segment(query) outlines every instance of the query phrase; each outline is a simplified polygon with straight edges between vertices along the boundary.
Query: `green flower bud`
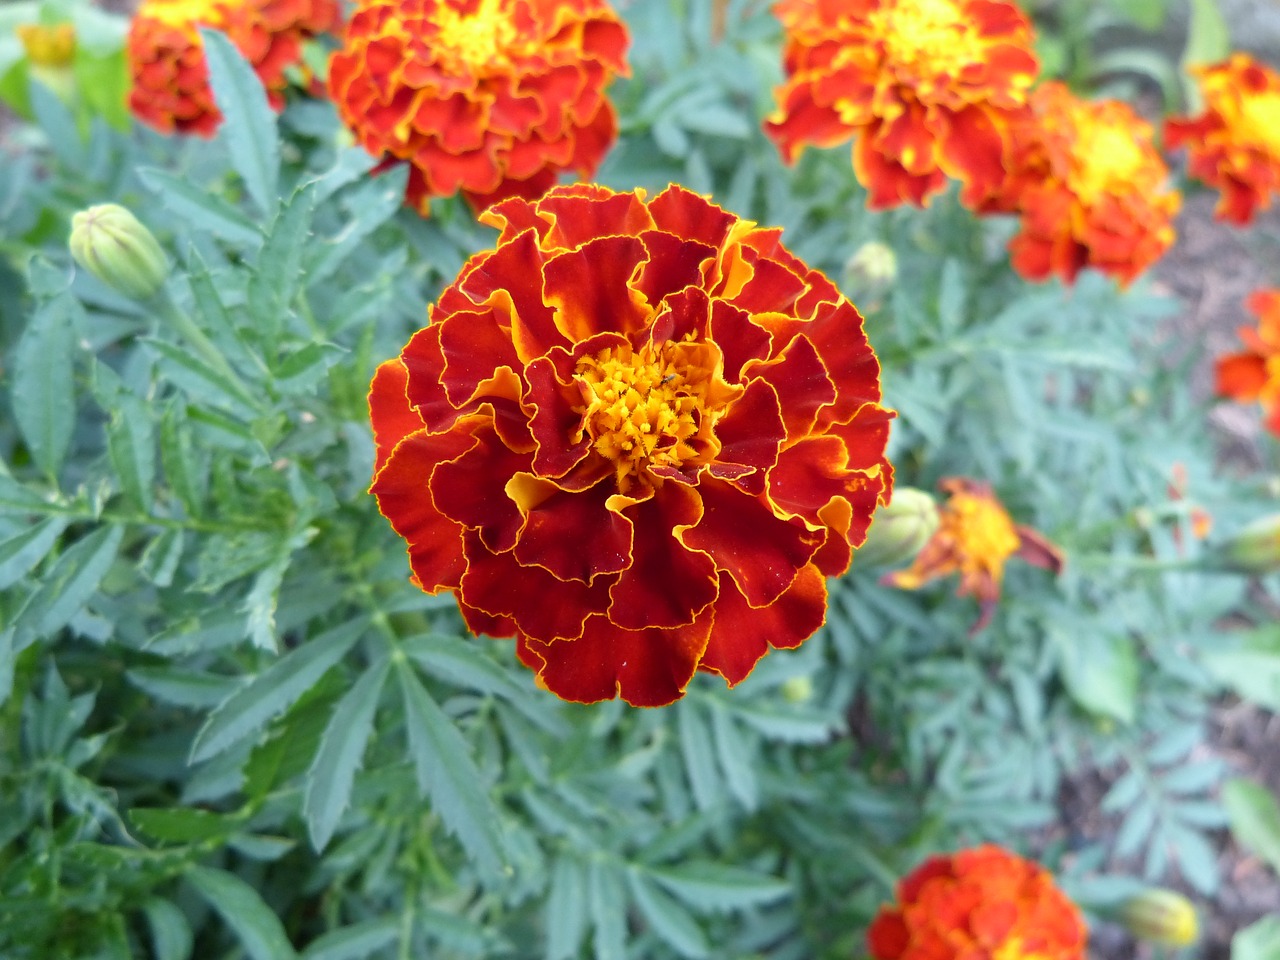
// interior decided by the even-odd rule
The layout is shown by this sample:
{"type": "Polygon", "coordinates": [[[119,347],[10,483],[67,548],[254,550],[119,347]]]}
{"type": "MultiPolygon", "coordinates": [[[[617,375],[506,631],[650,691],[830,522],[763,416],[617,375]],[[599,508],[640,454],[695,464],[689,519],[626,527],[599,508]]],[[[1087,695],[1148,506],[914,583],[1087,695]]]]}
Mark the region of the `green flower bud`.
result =
{"type": "Polygon", "coordinates": [[[813,698],[814,686],[811,677],[807,675],[799,675],[788,678],[781,686],[781,691],[784,699],[790,703],[801,704],[809,702],[813,698]]]}
{"type": "Polygon", "coordinates": [[[1226,568],[1237,572],[1251,574],[1263,574],[1280,570],[1280,514],[1273,514],[1258,519],[1247,525],[1219,546],[1215,556],[1226,568]]]}
{"type": "Polygon", "coordinates": [[[854,554],[854,564],[861,568],[876,566],[898,566],[911,562],[937,530],[940,520],[937,504],[929,493],[913,488],[901,487],[894,490],[891,503],[878,508],[872,519],[865,542],[854,554]]]}
{"type": "Polygon", "coordinates": [[[871,309],[877,308],[897,277],[897,261],[895,252],[887,244],[877,241],[870,241],[859,247],[846,263],[843,276],[844,288],[855,304],[871,309]]]}
{"type": "Polygon", "coordinates": [[[1192,903],[1183,895],[1167,889],[1152,888],[1130,897],[1120,905],[1119,918],[1126,928],[1136,937],[1166,946],[1181,947],[1195,943],[1199,935],[1198,916],[1192,903]]]}
{"type": "Polygon", "coordinates": [[[167,258],[154,236],[130,211],[116,204],[101,204],[77,213],[73,217],[69,244],[71,253],[77,264],[123,295],[140,300],[148,299],[158,291],[169,270],[167,258]]]}

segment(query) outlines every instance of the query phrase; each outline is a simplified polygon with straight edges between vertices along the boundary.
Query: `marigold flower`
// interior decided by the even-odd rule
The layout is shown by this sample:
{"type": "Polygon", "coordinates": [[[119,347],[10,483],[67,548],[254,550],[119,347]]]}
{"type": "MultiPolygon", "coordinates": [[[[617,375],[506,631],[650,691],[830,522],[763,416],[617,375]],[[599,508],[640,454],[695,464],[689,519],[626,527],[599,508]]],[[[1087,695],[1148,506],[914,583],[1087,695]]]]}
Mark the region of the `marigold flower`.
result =
{"type": "Polygon", "coordinates": [[[853,162],[859,179],[870,191],[869,206],[874,209],[905,203],[920,205],[944,186],[948,176],[966,182],[966,202],[993,189],[1003,178],[1008,114],[1022,110],[1038,70],[1030,22],[1014,3],[996,0],[782,0],[774,8],[786,31],[784,66],[787,79],[775,92],[778,107],[764,126],[790,164],[807,145],[832,146],[854,137],[853,162]]]}
{"type": "Polygon", "coordinates": [[[70,23],[62,23],[51,25],[37,23],[17,24],[15,31],[32,65],[49,68],[64,68],[70,65],[74,56],[76,45],[76,33],[74,25],[70,23]]]}
{"type": "Polygon", "coordinates": [[[1055,884],[1047,869],[991,844],[971,849],[928,859],[898,883],[897,904],[883,906],[867,932],[868,947],[873,960],[1084,960],[1087,932],[1079,911],[1055,884]]]}
{"type": "Polygon", "coordinates": [[[1259,402],[1266,414],[1265,425],[1273,434],[1280,435],[1280,289],[1259,289],[1245,300],[1247,308],[1259,318],[1257,328],[1240,327],[1237,332],[1246,347],[1244,351],[1219,358],[1216,364],[1216,390],[1219,395],[1241,402],[1259,402]]]}
{"type": "Polygon", "coordinates": [[[1189,70],[1198,82],[1205,106],[1200,116],[1166,119],[1164,131],[1166,145],[1170,150],[1187,145],[1190,174],[1222,192],[1215,211],[1219,219],[1241,225],[1251,223],[1256,211],[1269,207],[1273,194],[1280,189],[1280,73],[1242,53],[1236,53],[1222,63],[1192,66],[1189,70]]]}
{"type": "Polygon", "coordinates": [[[537,203],[511,197],[479,217],[502,231],[495,249],[475,255],[431,309],[431,323],[377,371],[369,394],[377,457],[372,492],[394,528],[406,541],[414,580],[429,593],[451,589],[472,632],[517,638],[517,653],[547,688],[565,700],[590,702],[620,695],[634,705],[659,706],[678,699],[697,668],[739,683],[770,647],[796,647],[825,621],[825,577],[845,571],[878,503],[890,496],[892,470],[884,455],[892,413],[880,405],[877,360],[862,331],[862,317],[825,276],[800,262],[779,243],[780,230],[756,227],[676,185],[651,199],[587,184],[555,187],[537,203]]]}
{"type": "Polygon", "coordinates": [[[451,195],[460,189],[477,211],[510,195],[534,200],[556,183],[560,171],[572,169],[588,179],[616,137],[616,116],[603,91],[615,75],[630,73],[625,60],[628,32],[606,0],[367,0],[348,23],[343,48],[332,56],[328,85],[341,116],[367,151],[389,164],[406,160],[410,167],[406,202],[425,214],[430,197],[451,195]]]}
{"type": "Polygon", "coordinates": [[[973,595],[979,600],[981,614],[970,633],[977,633],[988,624],[999,599],[1005,562],[1015,555],[1032,564],[1059,573],[1064,561],[1060,551],[1037,531],[1015,523],[987,484],[965,478],[943,478],[938,487],[950,496],[941,507],[938,529],[919,553],[909,568],[885,575],[881,582],[903,589],[917,589],[929,581],[958,572],[960,579],[957,596],[973,595]]]}
{"type": "Polygon", "coordinates": [[[1065,282],[1072,282],[1080,270],[1089,265],[1127,284],[1163,254],[1174,241],[1172,219],[1181,205],[1181,195],[1167,186],[1168,169],[1153,143],[1151,127],[1126,104],[1115,100],[1083,101],[1058,82],[1048,82],[1034,92],[1031,109],[1013,129],[1014,154],[1003,185],[986,199],[982,210],[1019,212],[1022,227],[1010,244],[1013,266],[1023,275],[1036,281],[1057,273],[1065,282]]]}
{"type": "Polygon", "coordinates": [[[128,103],[135,116],[164,133],[181,132],[211,137],[222,119],[208,84],[208,74],[198,25],[222,30],[250,63],[266,89],[273,108],[282,109],[287,68],[302,65],[302,43],[306,38],[330,31],[338,25],[340,18],[339,0],[143,0],[130,24],[126,50],[132,82],[128,103]]]}

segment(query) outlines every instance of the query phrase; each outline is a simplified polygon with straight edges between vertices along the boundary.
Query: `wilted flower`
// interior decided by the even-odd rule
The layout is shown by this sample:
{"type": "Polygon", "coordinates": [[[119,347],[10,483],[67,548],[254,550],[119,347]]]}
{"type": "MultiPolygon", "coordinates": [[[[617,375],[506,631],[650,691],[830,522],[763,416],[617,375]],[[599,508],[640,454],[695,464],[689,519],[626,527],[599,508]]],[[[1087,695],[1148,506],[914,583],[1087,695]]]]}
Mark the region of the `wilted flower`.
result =
{"type": "Polygon", "coordinates": [[[69,246],[75,262],[121,294],[136,299],[145,299],[156,293],[167,276],[169,268],[166,256],[152,233],[127,209],[115,204],[100,204],[73,215],[69,246]]]}
{"type": "Polygon", "coordinates": [[[1078,908],[1061,892],[1045,868],[991,844],[955,853],[931,857],[899,882],[896,904],[882,907],[867,932],[868,947],[875,960],[1084,960],[1087,932],[1078,908]]]}
{"type": "Polygon", "coordinates": [[[332,56],[328,85],[341,117],[368,152],[389,164],[406,160],[410,168],[406,201],[424,214],[430,198],[462,191],[477,211],[510,195],[533,199],[545,193],[566,169],[590,178],[616,136],[616,117],[604,91],[615,75],[629,73],[625,58],[628,32],[606,0],[366,0],[348,23],[343,48],[332,56]]]}
{"type": "Polygon", "coordinates": [[[1258,318],[1257,328],[1241,327],[1237,331],[1246,348],[1243,352],[1220,357],[1216,364],[1216,389],[1218,394],[1242,402],[1259,402],[1266,414],[1265,425],[1272,433],[1280,435],[1280,290],[1262,289],[1253,292],[1246,300],[1246,305],[1258,318]]]}
{"type": "Polygon", "coordinates": [[[832,146],[854,138],[853,163],[859,179],[870,192],[869,204],[874,210],[904,203],[922,204],[952,176],[967,183],[966,197],[984,195],[1003,178],[1008,113],[1022,110],[1038,70],[1030,22],[1014,3],[997,0],[781,0],[774,8],[787,33],[783,60],[787,80],[776,91],[778,107],[764,125],[788,162],[793,162],[806,145],[832,146]]]}
{"type": "Polygon", "coordinates": [[[1031,109],[1014,129],[1015,152],[1002,187],[987,198],[982,210],[1018,212],[1022,227],[1010,244],[1013,266],[1023,275],[1036,281],[1055,274],[1070,283],[1084,267],[1093,267],[1127,284],[1157,259],[1174,241],[1172,218],[1180,207],[1181,195],[1167,186],[1168,169],[1153,143],[1151,127],[1126,104],[1116,100],[1088,101],[1079,99],[1060,83],[1048,82],[1035,91],[1031,109]]]}
{"type": "Polygon", "coordinates": [[[940,525],[940,513],[933,497],[918,489],[898,487],[894,492],[891,502],[878,508],[869,527],[866,540],[855,556],[859,567],[900,565],[911,561],[934,535],[940,525]]]}
{"type": "Polygon", "coordinates": [[[515,197],[489,209],[479,219],[502,230],[495,249],[475,255],[431,310],[431,323],[377,371],[369,396],[378,459],[372,488],[382,512],[406,541],[415,581],[427,592],[452,590],[472,631],[517,638],[517,654],[563,699],[588,702],[619,696],[636,705],[664,705],[679,698],[696,669],[716,672],[735,685],[770,648],[798,646],[825,618],[825,577],[845,571],[877,505],[890,495],[892,471],[884,456],[891,413],[879,404],[878,363],[863,334],[860,314],[820,272],[807,268],[779,243],[780,230],[755,227],[677,185],[654,197],[577,184],[553,189],[535,204],[515,197]]]}
{"type": "Polygon", "coordinates": [[[208,72],[198,25],[222,30],[254,68],[276,110],[283,107],[287,68],[302,65],[302,43],[306,38],[335,29],[340,20],[339,0],[143,0],[130,24],[126,50],[132,83],[128,103],[135,116],[164,133],[176,132],[211,136],[222,119],[208,84],[208,72]]]}
{"type": "Polygon", "coordinates": [[[987,484],[958,477],[942,479],[938,487],[951,496],[940,509],[940,521],[937,531],[916,557],[909,569],[887,574],[882,582],[904,589],[916,589],[931,580],[958,572],[961,578],[957,592],[959,596],[972,595],[978,599],[982,613],[970,631],[976,633],[988,624],[999,598],[1005,563],[1015,555],[1032,564],[1059,573],[1064,565],[1060,551],[1037,531],[1022,525],[1016,525],[987,484]]]}
{"type": "Polygon", "coordinates": [[[1119,907],[1119,918],[1126,928],[1136,937],[1164,945],[1176,947],[1185,947],[1195,943],[1199,935],[1198,917],[1195,908],[1186,897],[1172,890],[1153,888],[1127,898],[1119,907]]]}
{"type": "Polygon", "coordinates": [[[1195,117],[1171,118],[1165,122],[1165,145],[1171,149],[1185,145],[1189,151],[1188,173],[1222,192],[1215,211],[1219,219],[1243,225],[1251,222],[1257,210],[1269,207],[1273,194],[1280,189],[1280,73],[1242,53],[1234,53],[1228,60],[1216,64],[1191,66],[1190,71],[1197,80],[1204,102],[1204,112],[1195,117]]]}

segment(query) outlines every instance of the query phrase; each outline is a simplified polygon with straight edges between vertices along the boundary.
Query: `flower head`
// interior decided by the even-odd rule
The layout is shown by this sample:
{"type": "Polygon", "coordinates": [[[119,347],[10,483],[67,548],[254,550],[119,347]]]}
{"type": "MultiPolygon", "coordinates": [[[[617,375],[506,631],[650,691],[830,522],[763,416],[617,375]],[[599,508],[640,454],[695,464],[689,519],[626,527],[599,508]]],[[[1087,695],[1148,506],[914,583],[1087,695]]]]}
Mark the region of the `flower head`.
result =
{"type": "Polygon", "coordinates": [[[1022,227],[1010,244],[1013,266],[1026,277],[1037,280],[1056,274],[1070,283],[1083,267],[1092,267],[1128,283],[1163,254],[1175,239],[1171,219],[1180,207],[1180,195],[1167,187],[1168,170],[1152,141],[1152,128],[1120,100],[1082,101],[1060,83],[1050,82],[1035,90],[1031,109],[1013,129],[1014,154],[1002,186],[986,198],[983,210],[1018,212],[1022,227]]]}
{"type": "Polygon", "coordinates": [[[882,907],[868,931],[868,946],[873,960],[1085,960],[1086,929],[1078,909],[1067,899],[1044,868],[994,845],[986,845],[928,859],[898,883],[897,904],[882,907]]]}
{"type": "Polygon", "coordinates": [[[52,25],[36,23],[20,24],[14,29],[30,62],[36,66],[50,68],[64,68],[69,66],[73,59],[76,47],[76,32],[73,24],[65,22],[52,25]]]}
{"type": "Polygon", "coordinates": [[[1216,364],[1216,389],[1218,394],[1242,402],[1259,402],[1266,415],[1265,426],[1274,434],[1280,435],[1280,289],[1261,289],[1251,293],[1245,304],[1258,318],[1257,327],[1239,327],[1238,334],[1246,346],[1244,351],[1219,358],[1216,364]]]}
{"type": "Polygon", "coordinates": [[[1269,207],[1273,194],[1280,189],[1280,73],[1240,52],[1220,63],[1190,67],[1204,101],[1204,111],[1196,117],[1170,118],[1165,125],[1165,141],[1170,150],[1184,145],[1188,148],[1190,174],[1222,192],[1215,212],[1219,219],[1242,225],[1251,222],[1257,210],[1269,207]]]}
{"type": "Polygon", "coordinates": [[[1005,562],[1015,555],[1032,564],[1059,573],[1064,563],[1059,550],[1034,529],[1021,525],[1016,525],[988,485],[965,478],[943,479],[938,486],[950,497],[941,507],[939,527],[908,569],[885,575],[884,583],[904,589],[916,589],[931,580],[959,572],[958,596],[974,595],[980,603],[981,613],[971,632],[977,633],[989,622],[1000,595],[1005,562]]]}
{"type": "Polygon", "coordinates": [[[880,405],[879,369],[856,310],[820,272],[807,268],[779,243],[780,230],[760,228],[675,185],[654,197],[579,184],[554,188],[538,202],[509,198],[480,217],[502,231],[495,249],[475,255],[432,308],[430,322],[374,378],[369,398],[378,458],[371,493],[407,546],[415,581],[427,592],[452,590],[472,631],[517,638],[517,653],[546,687],[564,699],[587,702],[620,696],[635,705],[663,705],[679,698],[697,668],[720,674],[732,685],[743,679],[770,647],[796,647],[825,620],[825,577],[845,571],[878,503],[888,500],[893,472],[884,455],[892,413],[880,405]]]}
{"type": "Polygon", "coordinates": [[[1038,69],[1030,23],[1014,3],[999,0],[780,0],[775,9],[787,33],[784,62],[787,80],[776,90],[777,108],[764,127],[791,163],[807,145],[832,146],[854,137],[853,162],[860,181],[869,189],[872,209],[904,203],[922,204],[952,176],[966,182],[967,195],[982,196],[1002,179],[1009,114],[1023,109],[1038,69]]]}
{"type": "Polygon", "coordinates": [[[143,0],[130,24],[126,50],[132,82],[129,98],[130,109],[140,119],[164,133],[177,132],[211,136],[222,119],[210,90],[199,25],[223,31],[254,68],[276,110],[282,108],[287,68],[302,64],[302,40],[336,28],[340,15],[338,0],[143,0]]]}
{"type": "Polygon", "coordinates": [[[510,195],[535,199],[556,183],[560,171],[573,170],[589,178],[616,137],[616,116],[603,91],[615,75],[629,73],[625,58],[627,30],[605,0],[367,0],[348,23],[343,48],[332,56],[328,86],[342,118],[368,152],[389,162],[407,161],[410,169],[406,201],[423,213],[431,196],[448,196],[460,190],[477,210],[510,195]]]}

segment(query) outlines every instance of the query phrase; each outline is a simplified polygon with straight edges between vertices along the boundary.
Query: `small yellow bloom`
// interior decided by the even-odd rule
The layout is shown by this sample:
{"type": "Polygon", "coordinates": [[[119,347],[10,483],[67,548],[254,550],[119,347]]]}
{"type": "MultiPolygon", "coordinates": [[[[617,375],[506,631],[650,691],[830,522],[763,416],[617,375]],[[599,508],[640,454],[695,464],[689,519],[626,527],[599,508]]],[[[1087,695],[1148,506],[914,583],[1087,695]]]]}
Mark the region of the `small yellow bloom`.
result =
{"type": "Polygon", "coordinates": [[[74,26],[70,23],[63,23],[52,25],[30,23],[18,25],[14,30],[25,49],[28,58],[32,65],[41,67],[60,68],[69,66],[73,58],[76,45],[76,35],[74,26]]]}

